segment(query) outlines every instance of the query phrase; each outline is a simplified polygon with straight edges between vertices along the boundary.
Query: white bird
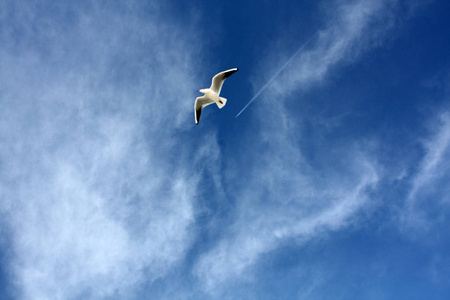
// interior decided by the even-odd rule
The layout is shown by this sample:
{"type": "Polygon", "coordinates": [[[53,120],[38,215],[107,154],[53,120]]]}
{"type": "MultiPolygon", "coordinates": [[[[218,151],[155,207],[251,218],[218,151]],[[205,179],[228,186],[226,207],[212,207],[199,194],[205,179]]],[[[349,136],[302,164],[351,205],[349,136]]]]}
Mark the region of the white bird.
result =
{"type": "Polygon", "coordinates": [[[234,73],[238,71],[238,68],[234,68],[218,73],[213,77],[211,87],[208,89],[201,89],[198,91],[206,95],[196,98],[194,108],[196,125],[198,125],[202,109],[204,107],[215,102],[220,109],[225,106],[227,99],[219,96],[221,91],[222,86],[224,81],[234,73]]]}

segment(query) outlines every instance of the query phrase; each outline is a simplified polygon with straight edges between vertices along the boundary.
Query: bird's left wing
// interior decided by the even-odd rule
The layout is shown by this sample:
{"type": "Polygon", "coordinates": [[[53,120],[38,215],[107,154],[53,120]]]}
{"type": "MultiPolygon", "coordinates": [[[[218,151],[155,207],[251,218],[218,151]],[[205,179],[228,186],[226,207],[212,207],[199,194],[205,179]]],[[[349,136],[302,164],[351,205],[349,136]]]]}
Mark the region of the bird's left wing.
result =
{"type": "Polygon", "coordinates": [[[204,107],[210,104],[214,103],[214,101],[210,99],[205,95],[204,96],[196,98],[194,106],[195,120],[196,125],[198,125],[202,109],[204,107]]]}
{"type": "Polygon", "coordinates": [[[210,88],[213,91],[218,95],[219,95],[224,81],[233,74],[238,71],[238,68],[234,68],[219,73],[214,76],[212,80],[212,84],[210,88]]]}

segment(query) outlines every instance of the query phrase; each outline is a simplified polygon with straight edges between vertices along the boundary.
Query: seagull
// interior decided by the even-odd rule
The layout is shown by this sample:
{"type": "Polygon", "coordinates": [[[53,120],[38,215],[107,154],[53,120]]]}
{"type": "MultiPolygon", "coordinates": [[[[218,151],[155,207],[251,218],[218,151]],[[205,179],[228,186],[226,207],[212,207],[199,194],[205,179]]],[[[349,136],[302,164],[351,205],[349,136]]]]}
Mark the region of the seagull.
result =
{"type": "Polygon", "coordinates": [[[219,73],[215,75],[212,79],[212,86],[208,89],[201,89],[198,91],[206,95],[196,98],[194,107],[195,115],[195,121],[196,125],[198,125],[202,109],[204,107],[215,102],[220,109],[224,107],[226,103],[227,99],[219,96],[223,84],[225,80],[233,74],[238,71],[238,68],[234,68],[219,73]]]}

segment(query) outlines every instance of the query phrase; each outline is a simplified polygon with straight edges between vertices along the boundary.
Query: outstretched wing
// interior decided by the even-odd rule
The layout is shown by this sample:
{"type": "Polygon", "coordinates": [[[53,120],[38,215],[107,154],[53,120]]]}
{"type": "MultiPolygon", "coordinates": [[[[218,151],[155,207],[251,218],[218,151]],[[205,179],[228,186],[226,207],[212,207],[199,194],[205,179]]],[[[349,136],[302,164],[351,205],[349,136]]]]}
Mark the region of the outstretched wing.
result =
{"type": "Polygon", "coordinates": [[[219,73],[214,76],[212,80],[212,84],[210,88],[213,91],[218,95],[220,94],[222,86],[224,81],[233,74],[238,71],[238,68],[234,68],[219,73]]]}
{"type": "Polygon", "coordinates": [[[210,99],[205,95],[204,96],[196,98],[194,108],[195,117],[195,121],[196,125],[198,125],[202,109],[204,107],[210,104],[214,103],[214,101],[210,99]]]}

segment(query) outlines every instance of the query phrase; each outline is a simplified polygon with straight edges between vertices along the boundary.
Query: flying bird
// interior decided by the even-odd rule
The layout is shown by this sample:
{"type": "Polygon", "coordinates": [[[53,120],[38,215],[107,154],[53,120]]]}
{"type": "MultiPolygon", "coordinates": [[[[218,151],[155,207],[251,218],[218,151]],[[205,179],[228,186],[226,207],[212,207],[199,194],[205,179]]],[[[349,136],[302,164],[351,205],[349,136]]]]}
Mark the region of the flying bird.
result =
{"type": "Polygon", "coordinates": [[[221,91],[222,86],[225,80],[233,74],[238,71],[238,68],[234,68],[219,73],[215,75],[212,79],[212,83],[210,88],[206,89],[202,89],[198,90],[205,95],[196,98],[194,107],[195,117],[195,121],[196,125],[198,125],[202,109],[209,104],[216,103],[219,108],[220,109],[225,106],[227,99],[219,96],[221,91]]]}

